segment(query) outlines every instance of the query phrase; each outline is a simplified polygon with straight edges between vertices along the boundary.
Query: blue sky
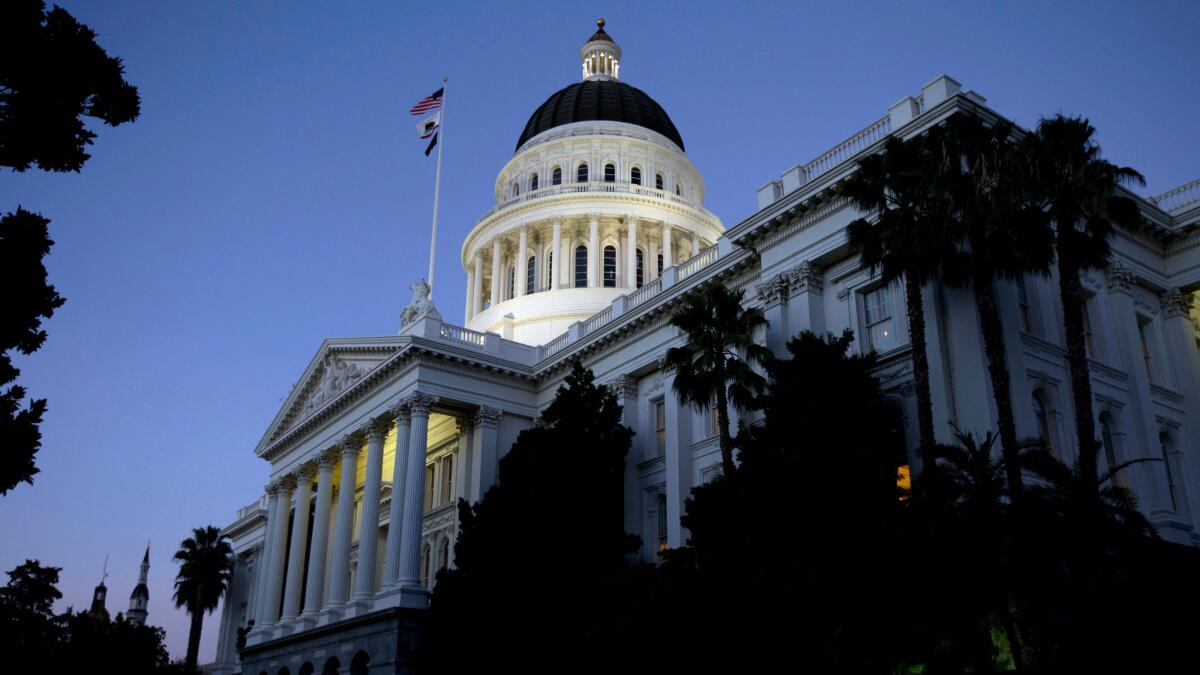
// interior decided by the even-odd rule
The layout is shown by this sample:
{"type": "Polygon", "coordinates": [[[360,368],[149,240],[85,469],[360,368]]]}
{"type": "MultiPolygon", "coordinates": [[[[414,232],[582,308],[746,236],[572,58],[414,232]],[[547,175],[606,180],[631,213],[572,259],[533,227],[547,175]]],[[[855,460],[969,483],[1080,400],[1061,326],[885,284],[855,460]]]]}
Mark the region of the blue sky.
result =
{"type": "MultiPolygon", "coordinates": [[[[1153,195],[1200,176],[1200,48],[1195,40],[1200,4],[1091,2],[907,3],[706,3],[658,1],[630,3],[264,3],[62,2],[126,67],[143,100],[142,118],[118,129],[102,128],[82,174],[5,173],[0,178],[0,211],[23,206],[53,219],[49,278],[68,301],[46,325],[50,337],[39,353],[19,361],[24,386],[49,402],[35,482],[0,498],[0,569],[9,570],[28,557],[62,567],[63,606],[85,607],[109,553],[110,611],[125,610],[146,540],[152,540],[150,621],[166,628],[172,656],[184,655],[187,618],[169,603],[176,568],[169,557],[194,526],[226,524],[263,490],[268,468],[251,450],[324,337],[394,334],[411,282],[426,274],[434,170],[407,109],[450,76],[435,299],[448,321],[460,322],[466,278],[458,264],[459,246],[475,220],[491,206],[493,184],[531,112],[550,94],[579,78],[578,50],[601,14],[624,51],[621,78],[649,93],[669,111],[708,187],[707,207],[731,226],[752,213],[756,187],[839,142],[883,115],[889,105],[944,72],[987,97],[995,109],[1026,127],[1055,111],[1087,115],[1095,125],[1107,159],[1141,170],[1153,195]]],[[[200,660],[214,655],[218,614],[206,622],[200,660]]]]}

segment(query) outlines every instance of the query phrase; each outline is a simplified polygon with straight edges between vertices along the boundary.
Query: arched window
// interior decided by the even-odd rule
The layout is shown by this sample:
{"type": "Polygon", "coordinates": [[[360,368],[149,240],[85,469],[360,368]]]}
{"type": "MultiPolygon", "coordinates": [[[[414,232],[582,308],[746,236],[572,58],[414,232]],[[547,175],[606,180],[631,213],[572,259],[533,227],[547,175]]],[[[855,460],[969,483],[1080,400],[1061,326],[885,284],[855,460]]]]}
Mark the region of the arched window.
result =
{"type": "Polygon", "coordinates": [[[657,256],[657,272],[658,276],[661,276],[663,271],[664,257],[660,252],[657,256]]]}
{"type": "Polygon", "coordinates": [[[534,256],[530,256],[527,261],[526,278],[526,293],[531,294],[535,292],[536,274],[535,276],[536,266],[536,259],[534,256]]]}
{"type": "MultiPolygon", "coordinates": [[[[1113,422],[1111,414],[1106,412],[1100,416],[1101,434],[1102,438],[1103,466],[1099,474],[1102,475],[1110,470],[1117,465],[1116,452],[1113,430],[1113,422]]],[[[1124,483],[1119,474],[1112,477],[1111,481],[1113,485],[1124,487],[1124,483]]]]}
{"type": "Polygon", "coordinates": [[[515,297],[515,273],[516,267],[515,264],[509,268],[508,282],[507,287],[508,292],[506,298],[511,299],[515,297]]]}
{"type": "Polygon", "coordinates": [[[323,667],[322,675],[337,675],[340,668],[340,661],[336,656],[328,658],[323,667]]]}
{"type": "Polygon", "coordinates": [[[638,167],[633,167],[631,170],[631,183],[635,185],[642,185],[641,176],[641,169],[638,167]]]}
{"type": "Polygon", "coordinates": [[[603,248],[603,254],[604,258],[603,267],[604,274],[603,283],[603,287],[616,287],[616,250],[614,246],[610,245],[603,248]]]}
{"type": "Polygon", "coordinates": [[[440,557],[440,565],[439,569],[447,569],[449,565],[450,553],[450,545],[449,538],[443,539],[440,557]]]}
{"type": "Polygon", "coordinates": [[[577,169],[577,182],[583,183],[584,182],[588,182],[589,178],[588,169],[588,165],[585,163],[581,163],[577,169]]]}
{"type": "Polygon", "coordinates": [[[552,185],[555,186],[562,184],[562,171],[561,167],[555,166],[552,172],[552,185]]]}
{"type": "Polygon", "coordinates": [[[520,194],[520,187],[518,182],[514,182],[512,185],[512,189],[511,193],[514,198],[520,194]]]}
{"type": "Polygon", "coordinates": [[[1168,495],[1172,510],[1178,511],[1178,507],[1176,493],[1176,485],[1174,480],[1172,466],[1173,444],[1169,434],[1165,431],[1160,433],[1159,438],[1168,491],[1168,495]]]}
{"type": "Polygon", "coordinates": [[[668,526],[667,503],[666,496],[660,493],[657,497],[656,502],[657,530],[658,548],[660,552],[666,549],[668,544],[668,526]]]}
{"type": "Polygon", "coordinates": [[[353,656],[349,671],[351,675],[365,675],[369,673],[370,663],[369,655],[364,651],[359,651],[353,656]]]}
{"type": "Polygon", "coordinates": [[[660,173],[656,173],[655,178],[655,185],[656,189],[660,190],[664,190],[664,176],[660,173]]]}
{"type": "Polygon", "coordinates": [[[575,269],[574,288],[586,288],[587,284],[588,272],[587,268],[588,262],[588,252],[586,246],[580,245],[575,250],[575,269]]]}
{"type": "Polygon", "coordinates": [[[604,165],[604,182],[615,182],[616,174],[615,166],[610,163],[604,165]]]}
{"type": "Polygon", "coordinates": [[[1032,401],[1033,410],[1038,432],[1038,436],[1042,441],[1046,448],[1054,457],[1060,457],[1055,444],[1049,419],[1048,408],[1046,404],[1047,398],[1043,390],[1038,389],[1033,392],[1032,401]]]}
{"type": "Polygon", "coordinates": [[[636,249],[636,288],[642,288],[644,281],[644,274],[643,267],[644,255],[642,249],[636,249]]]}
{"type": "Polygon", "coordinates": [[[682,196],[683,193],[681,184],[677,183],[675,187],[675,191],[677,195],[682,196]]]}
{"type": "Polygon", "coordinates": [[[537,190],[539,187],[539,178],[537,173],[533,173],[530,179],[530,190],[533,191],[537,190]]]}
{"type": "Polygon", "coordinates": [[[298,671],[298,675],[313,675],[315,670],[315,666],[310,662],[305,662],[298,671]]]}
{"type": "Polygon", "coordinates": [[[552,250],[547,252],[545,265],[546,277],[546,288],[550,289],[554,287],[553,282],[553,268],[554,270],[553,260],[554,254],[552,250]]]}

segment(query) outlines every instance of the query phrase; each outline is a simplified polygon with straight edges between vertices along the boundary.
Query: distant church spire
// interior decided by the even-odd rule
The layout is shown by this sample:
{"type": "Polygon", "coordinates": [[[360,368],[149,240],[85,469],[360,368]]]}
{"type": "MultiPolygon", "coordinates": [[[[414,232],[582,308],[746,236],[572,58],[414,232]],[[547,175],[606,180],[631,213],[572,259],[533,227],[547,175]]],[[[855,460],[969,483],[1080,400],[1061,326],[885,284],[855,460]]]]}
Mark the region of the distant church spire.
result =
{"type": "Polygon", "coordinates": [[[132,623],[138,625],[144,625],[148,615],[147,607],[149,595],[147,581],[150,564],[149,559],[149,552],[150,548],[148,542],[143,560],[141,564],[139,580],[131,594],[129,610],[126,614],[128,620],[132,623]]]}
{"type": "Polygon", "coordinates": [[[619,73],[621,49],[604,30],[605,20],[601,18],[596,21],[598,29],[581,48],[580,53],[582,64],[583,81],[601,80],[617,80],[619,73]]]}
{"type": "Polygon", "coordinates": [[[104,581],[107,576],[107,568],[108,556],[106,555],[101,581],[95,588],[89,613],[92,617],[108,619],[109,614],[106,608],[106,598],[107,588],[104,581]]]}

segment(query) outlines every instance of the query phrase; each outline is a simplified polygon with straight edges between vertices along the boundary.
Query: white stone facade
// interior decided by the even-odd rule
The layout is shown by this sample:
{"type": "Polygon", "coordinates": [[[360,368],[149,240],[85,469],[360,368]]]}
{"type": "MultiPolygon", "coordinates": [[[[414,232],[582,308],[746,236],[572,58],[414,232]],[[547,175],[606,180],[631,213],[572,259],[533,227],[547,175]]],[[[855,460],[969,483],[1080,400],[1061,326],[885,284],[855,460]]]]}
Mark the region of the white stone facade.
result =
{"type": "MultiPolygon", "coordinates": [[[[904,413],[910,449],[916,445],[915,406],[903,292],[885,285],[846,250],[845,225],[862,214],[830,195],[834,184],[854,170],[857,157],[878,150],[889,133],[909,138],[956,111],[987,111],[983,98],[940,76],[877,122],[812,162],[797,166],[759,190],[759,210],[727,231],[702,207],[703,181],[682,152],[648,130],[617,122],[563,126],[523,144],[496,182],[497,207],[480,219],[461,249],[469,284],[465,328],[445,323],[434,311],[420,314],[397,335],[325,340],[255,451],[271,465],[268,488],[228,526],[239,562],[223,612],[216,672],[238,671],[237,628],[255,619],[244,654],[246,672],[299,671],[303,664],[369,658],[371,673],[400,669],[396,639],[368,628],[373,616],[403,621],[393,608],[423,608],[435,570],[451,563],[457,527],[454,499],[477,500],[495,480],[498,460],[550,401],[576,358],[614,388],[636,433],[626,464],[625,528],[642,537],[644,559],[653,562],[660,547],[686,544],[680,513],[691,488],[712,478],[721,465],[711,416],[678,403],[661,357],[684,338],[666,322],[682,296],[705,282],[746,290],[747,302],[762,307],[770,324],[761,339],[776,352],[797,332],[854,330],[858,349],[879,352],[878,375],[888,396],[904,413]],[[550,184],[548,171],[583,161],[594,171],[612,162],[618,179],[550,184]],[[535,259],[535,293],[508,292],[504,283],[520,252],[535,259]],[[631,282],[631,252],[641,250],[648,260],[664,250],[671,252],[660,274],[655,265],[631,282]],[[596,255],[608,244],[617,249],[615,285],[605,287],[596,255]],[[668,179],[664,190],[628,181],[633,166],[668,179]],[[587,248],[587,272],[582,287],[574,287],[574,249],[587,248]],[[545,253],[551,248],[567,262],[546,287],[545,253]]],[[[1153,199],[1138,198],[1148,224],[1138,232],[1118,231],[1111,268],[1086,274],[1094,404],[1108,462],[1148,457],[1124,478],[1164,538],[1200,545],[1200,302],[1200,181],[1153,199]]],[[[1070,462],[1076,443],[1056,279],[1032,277],[998,285],[1019,436],[1043,435],[1070,462]]],[[[934,414],[939,440],[952,440],[947,420],[977,434],[997,427],[972,295],[933,284],[924,289],[934,414]]]]}

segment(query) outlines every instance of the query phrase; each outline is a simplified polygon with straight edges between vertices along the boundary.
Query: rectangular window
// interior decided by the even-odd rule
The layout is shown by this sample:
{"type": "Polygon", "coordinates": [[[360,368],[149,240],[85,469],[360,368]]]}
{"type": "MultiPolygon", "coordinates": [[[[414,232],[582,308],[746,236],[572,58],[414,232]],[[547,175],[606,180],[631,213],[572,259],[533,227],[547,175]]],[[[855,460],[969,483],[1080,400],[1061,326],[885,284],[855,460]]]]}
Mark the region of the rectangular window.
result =
{"type": "Polygon", "coordinates": [[[864,331],[867,348],[879,351],[884,351],[893,347],[897,344],[895,333],[890,296],[890,287],[884,286],[863,294],[863,305],[864,331]]]}
{"type": "Polygon", "coordinates": [[[653,403],[655,424],[656,440],[656,457],[660,457],[665,454],[666,436],[665,403],[663,399],[658,399],[653,403]]]}
{"type": "Polygon", "coordinates": [[[1016,283],[1021,324],[1023,332],[1032,333],[1032,315],[1028,292],[1024,276],[1019,274],[1016,278],[1016,283]]]}
{"type": "Polygon", "coordinates": [[[1148,378],[1152,380],[1154,379],[1151,351],[1150,318],[1138,315],[1138,331],[1142,358],[1148,378]]]}
{"type": "Polygon", "coordinates": [[[715,404],[708,410],[708,416],[706,433],[706,437],[709,438],[719,436],[720,431],[719,426],[719,415],[718,417],[719,406],[715,404]]]}
{"type": "Polygon", "coordinates": [[[1090,307],[1092,300],[1091,295],[1084,299],[1082,306],[1082,327],[1086,354],[1089,359],[1096,359],[1096,354],[1094,336],[1092,325],[1090,307]]]}
{"type": "Polygon", "coordinates": [[[434,496],[436,487],[435,476],[435,465],[431,463],[425,467],[425,484],[424,507],[425,512],[433,508],[434,502],[434,496]]]}
{"type": "Polygon", "coordinates": [[[442,493],[441,496],[441,503],[445,504],[453,502],[453,455],[447,455],[441,459],[440,465],[442,493]]]}

